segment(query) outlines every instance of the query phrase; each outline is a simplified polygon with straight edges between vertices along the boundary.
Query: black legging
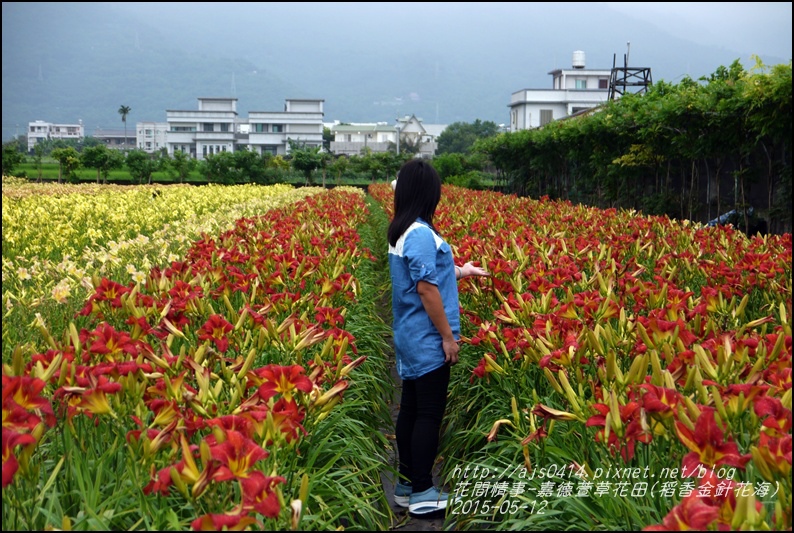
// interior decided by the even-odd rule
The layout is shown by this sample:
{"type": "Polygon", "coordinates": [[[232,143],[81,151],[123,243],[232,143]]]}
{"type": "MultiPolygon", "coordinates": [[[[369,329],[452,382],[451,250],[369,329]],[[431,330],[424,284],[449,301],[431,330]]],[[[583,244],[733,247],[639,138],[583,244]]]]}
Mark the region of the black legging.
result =
{"type": "Polygon", "coordinates": [[[403,380],[400,408],[396,424],[396,439],[399,457],[399,470],[401,475],[411,482],[413,493],[422,492],[433,486],[432,470],[437,455],[441,424],[446,406],[448,385],[450,378],[450,365],[444,364],[439,368],[413,380],[403,380]]]}

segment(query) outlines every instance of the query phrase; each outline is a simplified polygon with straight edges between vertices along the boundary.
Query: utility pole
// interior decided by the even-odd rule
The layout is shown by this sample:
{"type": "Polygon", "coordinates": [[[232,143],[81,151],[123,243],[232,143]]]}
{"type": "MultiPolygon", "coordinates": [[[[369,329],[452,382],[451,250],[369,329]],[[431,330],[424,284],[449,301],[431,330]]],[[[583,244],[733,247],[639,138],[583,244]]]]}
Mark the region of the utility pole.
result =
{"type": "Polygon", "coordinates": [[[399,123],[396,127],[396,134],[397,132],[396,139],[396,153],[399,157],[400,151],[400,128],[399,123]]]}

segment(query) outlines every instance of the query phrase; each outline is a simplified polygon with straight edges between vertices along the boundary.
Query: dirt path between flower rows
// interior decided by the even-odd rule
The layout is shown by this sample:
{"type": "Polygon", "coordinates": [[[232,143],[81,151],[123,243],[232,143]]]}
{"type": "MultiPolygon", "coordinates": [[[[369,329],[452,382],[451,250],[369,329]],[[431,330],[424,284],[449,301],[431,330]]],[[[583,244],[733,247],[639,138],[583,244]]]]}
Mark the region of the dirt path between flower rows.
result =
{"type": "MultiPolygon", "coordinates": [[[[393,500],[395,481],[393,471],[397,469],[397,453],[394,433],[401,397],[401,381],[396,369],[393,339],[391,332],[392,316],[388,258],[381,257],[376,268],[378,292],[375,297],[375,311],[384,324],[388,325],[385,341],[388,346],[384,355],[387,359],[393,390],[388,406],[391,417],[391,425],[381,430],[391,445],[387,451],[387,467],[381,473],[381,479],[386,497],[393,515],[389,530],[410,531],[443,531],[444,516],[437,513],[432,518],[415,518],[410,516],[407,509],[396,505],[393,500]]],[[[387,255],[387,248],[382,240],[386,238],[387,223],[382,208],[373,200],[368,202],[371,208],[369,223],[373,233],[370,237],[378,240],[380,245],[373,245],[372,249],[379,249],[381,254],[387,255]]]]}
{"type": "MultiPolygon", "coordinates": [[[[414,518],[409,515],[407,509],[396,505],[393,500],[394,488],[394,480],[391,472],[384,471],[380,476],[391,508],[395,517],[389,530],[412,531],[443,531],[444,515],[438,516],[438,512],[433,518],[414,518]]],[[[391,376],[394,387],[394,393],[389,406],[391,414],[392,426],[384,431],[392,445],[389,455],[389,464],[396,466],[396,443],[394,435],[394,428],[399,410],[401,390],[401,381],[396,370],[392,338],[389,334],[388,342],[390,349],[386,355],[389,359],[391,376]]],[[[379,298],[378,307],[378,313],[387,324],[391,324],[391,312],[389,294],[384,294],[379,298]]]]}

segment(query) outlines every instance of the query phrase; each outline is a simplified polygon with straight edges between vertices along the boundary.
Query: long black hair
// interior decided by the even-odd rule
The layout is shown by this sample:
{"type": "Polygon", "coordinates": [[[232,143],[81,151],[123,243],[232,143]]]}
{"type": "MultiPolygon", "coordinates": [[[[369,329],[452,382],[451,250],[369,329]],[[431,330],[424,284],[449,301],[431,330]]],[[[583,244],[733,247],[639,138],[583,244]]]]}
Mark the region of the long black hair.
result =
{"type": "Polygon", "coordinates": [[[434,214],[441,197],[441,180],[437,172],[429,162],[421,159],[412,159],[403,164],[399,172],[394,195],[394,216],[388,228],[388,242],[394,247],[400,237],[416,219],[420,217],[429,224],[434,231],[433,220],[434,214]]]}

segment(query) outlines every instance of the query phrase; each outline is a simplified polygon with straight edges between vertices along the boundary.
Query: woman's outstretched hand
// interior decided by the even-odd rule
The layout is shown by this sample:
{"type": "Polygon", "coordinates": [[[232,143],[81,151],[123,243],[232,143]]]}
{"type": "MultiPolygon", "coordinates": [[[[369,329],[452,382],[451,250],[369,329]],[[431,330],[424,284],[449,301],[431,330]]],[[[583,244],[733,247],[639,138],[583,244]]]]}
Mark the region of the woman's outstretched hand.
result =
{"type": "Polygon", "coordinates": [[[469,276],[490,276],[490,273],[481,267],[475,265],[471,262],[467,262],[467,263],[460,267],[461,278],[469,276]]]}

